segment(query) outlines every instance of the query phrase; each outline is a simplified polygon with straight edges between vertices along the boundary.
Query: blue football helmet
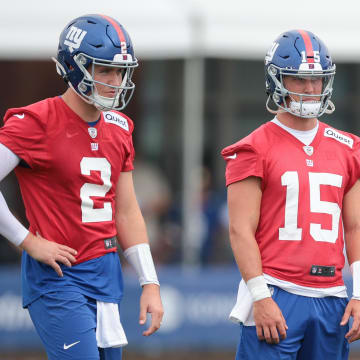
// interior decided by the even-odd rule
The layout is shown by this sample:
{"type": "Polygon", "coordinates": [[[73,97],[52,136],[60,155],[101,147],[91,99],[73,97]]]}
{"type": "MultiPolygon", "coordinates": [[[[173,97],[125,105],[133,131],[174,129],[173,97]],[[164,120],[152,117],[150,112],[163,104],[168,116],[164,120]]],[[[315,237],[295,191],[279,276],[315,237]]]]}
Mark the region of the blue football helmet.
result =
{"type": "Polygon", "coordinates": [[[277,111],[270,108],[269,103],[270,99],[274,102],[277,107],[296,116],[304,118],[314,118],[319,117],[325,113],[331,113],[336,109],[330,99],[332,94],[336,66],[333,62],[326,46],[318,37],[309,31],[301,30],[292,30],[282,34],[275,40],[265,56],[265,80],[266,90],[268,97],[266,104],[266,108],[272,113],[277,113],[277,111]],[[284,85],[284,76],[294,76],[304,78],[316,78],[320,77],[322,80],[322,90],[320,94],[305,94],[290,92],[284,85]],[[319,98],[319,101],[305,101],[310,97],[314,98],[314,96],[319,98]],[[296,95],[300,100],[295,101],[292,95],[296,95]]]}
{"type": "Polygon", "coordinates": [[[86,15],[77,18],[70,22],[62,32],[60,36],[57,57],[52,59],[56,62],[57,72],[61,75],[71,88],[87,102],[94,105],[100,110],[111,110],[109,109],[121,110],[125,108],[129,102],[133,94],[135,87],[132,78],[134,68],[138,66],[138,62],[135,56],[131,40],[127,32],[122,25],[115,20],[107,16],[101,15],[86,15]],[[120,86],[110,85],[94,80],[94,70],[96,65],[107,66],[113,68],[121,68],[122,82],[120,86]],[[99,94],[96,87],[97,84],[109,87],[116,91],[114,97],[106,97],[99,94]]]}

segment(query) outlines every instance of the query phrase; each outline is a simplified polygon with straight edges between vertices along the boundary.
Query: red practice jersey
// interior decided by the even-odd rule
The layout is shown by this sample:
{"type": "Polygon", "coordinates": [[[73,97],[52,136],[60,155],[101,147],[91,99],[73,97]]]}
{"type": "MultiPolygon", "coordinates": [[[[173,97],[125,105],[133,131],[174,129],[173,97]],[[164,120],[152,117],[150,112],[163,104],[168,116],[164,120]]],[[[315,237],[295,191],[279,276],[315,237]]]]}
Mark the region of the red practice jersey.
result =
{"type": "Polygon", "coordinates": [[[133,122],[122,113],[114,111],[103,112],[99,120],[93,128],[85,122],[65,104],[61,97],[47,99],[23,108],[9,109],[4,118],[5,125],[0,130],[0,142],[20,157],[24,161],[15,170],[19,183],[31,232],[40,234],[49,240],[75,248],[78,252],[77,263],[98,257],[108,252],[116,251],[116,247],[106,246],[104,240],[116,236],[116,230],[114,218],[116,185],[121,172],[131,171],[133,167],[134,151],[132,141],[133,122]]]}
{"type": "Polygon", "coordinates": [[[268,122],[240,141],[224,149],[222,154],[227,163],[226,172],[226,184],[228,185],[251,176],[261,177],[262,181],[262,196],[259,223],[255,236],[261,253],[263,272],[276,278],[304,286],[323,288],[337,286],[343,284],[341,271],[344,265],[343,249],[344,245],[341,213],[344,196],[360,176],[360,167],[359,138],[351,134],[339,131],[325,124],[320,122],[317,134],[310,146],[306,146],[288,132],[272,122],[268,122]]]}

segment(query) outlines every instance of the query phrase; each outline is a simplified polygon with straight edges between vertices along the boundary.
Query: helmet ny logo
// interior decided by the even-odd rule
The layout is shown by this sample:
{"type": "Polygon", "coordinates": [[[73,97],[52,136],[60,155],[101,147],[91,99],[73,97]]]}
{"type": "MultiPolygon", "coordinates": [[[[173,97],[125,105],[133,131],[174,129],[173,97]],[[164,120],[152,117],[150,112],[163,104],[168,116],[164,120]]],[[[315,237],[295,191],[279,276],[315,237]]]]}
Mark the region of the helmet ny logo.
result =
{"type": "Polygon", "coordinates": [[[75,50],[73,49],[77,49],[80,47],[81,43],[85,36],[87,32],[87,31],[81,29],[74,26],[71,26],[70,30],[69,31],[66,36],[66,41],[65,39],[64,44],[68,46],[71,53],[75,50]]]}
{"type": "Polygon", "coordinates": [[[266,65],[271,62],[280,43],[274,42],[268,51],[265,57],[265,65],[266,65]]]}

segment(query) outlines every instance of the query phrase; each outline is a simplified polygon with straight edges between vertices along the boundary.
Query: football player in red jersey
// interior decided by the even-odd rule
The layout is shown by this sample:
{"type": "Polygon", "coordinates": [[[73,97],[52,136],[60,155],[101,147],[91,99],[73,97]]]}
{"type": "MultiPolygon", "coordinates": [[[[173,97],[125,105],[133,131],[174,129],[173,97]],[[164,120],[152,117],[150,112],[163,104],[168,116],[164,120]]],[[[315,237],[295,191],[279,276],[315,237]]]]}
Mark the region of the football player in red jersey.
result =
{"type": "Polygon", "coordinates": [[[360,140],[357,136],[337,130],[317,120],[323,113],[333,113],[334,107],[331,98],[335,67],[324,43],[312,32],[301,30],[293,30],[281,34],[272,45],[265,58],[266,89],[269,96],[266,107],[275,117],[238,142],[224,149],[222,154],[227,163],[226,172],[226,183],[228,187],[229,225],[231,246],[242,277],[239,287],[237,302],[230,315],[231,319],[241,324],[241,333],[236,359],[315,359],[348,359],[349,343],[360,338],[360,182],[360,140]],[[353,271],[353,295],[349,302],[342,277],[344,237],[348,261],[353,271]],[[348,323],[350,316],[355,320],[350,330],[348,323]],[[275,109],[270,109],[270,100],[275,104],[275,109]]]}
{"type": "Polygon", "coordinates": [[[14,168],[20,185],[30,229],[25,229],[10,213],[3,198],[0,198],[0,221],[2,234],[25,250],[22,259],[23,301],[44,344],[49,359],[121,359],[123,346],[128,343],[120,321],[119,304],[123,294],[123,278],[116,245],[118,240],[128,261],[136,268],[142,288],[139,322],[145,325],[147,313],[151,313],[151,324],[142,334],[147,337],[159,329],[163,314],[158,281],[150,250],[144,221],[135,196],[132,177],[134,154],[132,139],[133,123],[121,110],[128,104],[135,87],[131,77],[138,64],[128,32],[115,20],[105,15],[85,15],[70,22],[61,33],[57,56],[54,60],[58,72],[70,86],[62,96],[47,99],[25,107],[7,110],[4,120],[5,126],[0,129],[0,157],[5,160],[0,164],[0,181],[14,168]]]}

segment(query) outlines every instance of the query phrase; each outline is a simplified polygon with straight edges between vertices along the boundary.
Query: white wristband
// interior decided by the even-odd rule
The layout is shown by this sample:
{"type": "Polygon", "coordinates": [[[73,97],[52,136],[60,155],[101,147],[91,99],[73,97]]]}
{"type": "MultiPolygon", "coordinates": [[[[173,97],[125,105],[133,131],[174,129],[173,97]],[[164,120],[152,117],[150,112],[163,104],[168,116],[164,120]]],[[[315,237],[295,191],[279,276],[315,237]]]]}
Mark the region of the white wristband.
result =
{"type": "Polygon", "coordinates": [[[269,289],[265,281],[264,275],[263,277],[262,275],[249,279],[246,284],[254,302],[268,297],[272,297],[269,289]]]}
{"type": "Polygon", "coordinates": [[[355,261],[350,265],[350,269],[352,273],[353,279],[353,291],[352,298],[358,300],[360,300],[360,261],[355,261]]]}
{"type": "Polygon", "coordinates": [[[124,255],[128,262],[132,265],[136,272],[139,278],[139,282],[141,286],[148,284],[155,284],[160,285],[157,276],[151,253],[149,244],[145,243],[141,243],[130,247],[124,251],[124,255]]]}

